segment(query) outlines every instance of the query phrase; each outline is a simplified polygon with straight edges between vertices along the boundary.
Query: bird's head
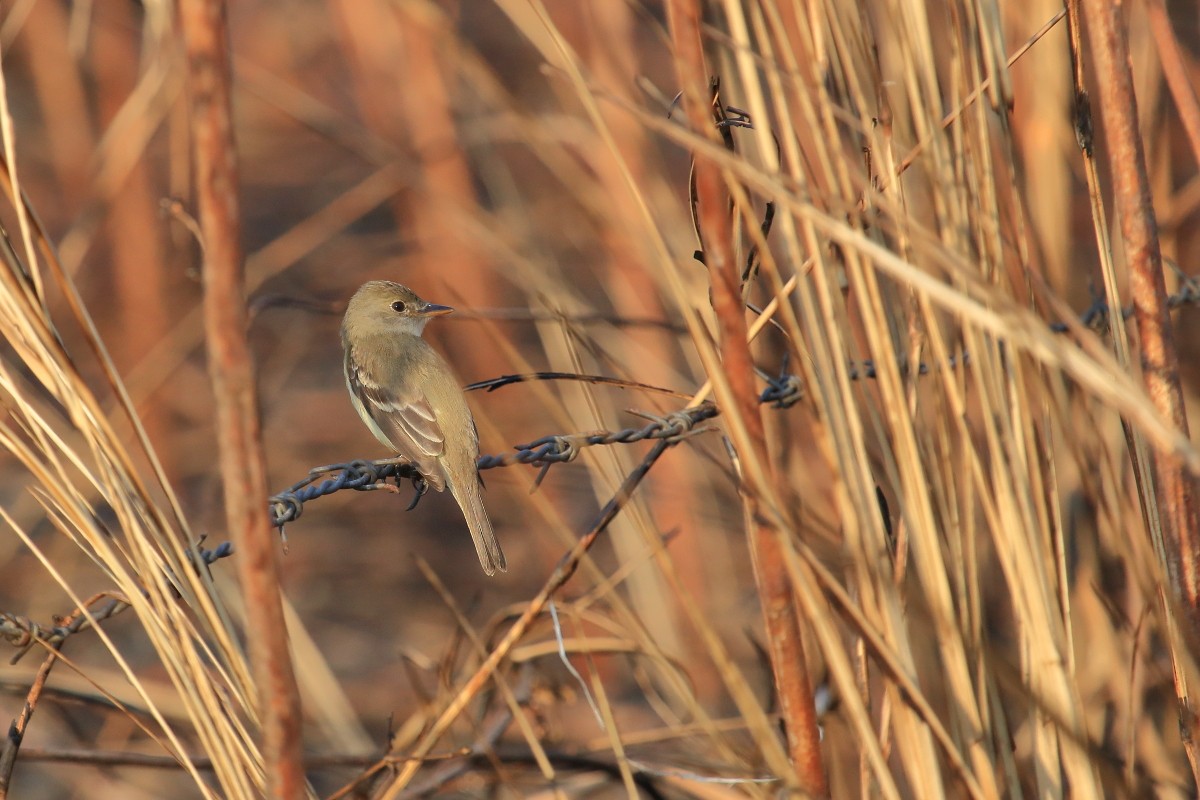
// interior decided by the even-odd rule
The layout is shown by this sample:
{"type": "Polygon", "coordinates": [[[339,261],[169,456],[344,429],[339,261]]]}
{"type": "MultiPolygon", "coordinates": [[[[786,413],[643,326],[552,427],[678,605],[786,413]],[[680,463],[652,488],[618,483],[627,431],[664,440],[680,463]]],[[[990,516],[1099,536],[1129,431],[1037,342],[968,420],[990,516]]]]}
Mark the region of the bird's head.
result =
{"type": "Polygon", "coordinates": [[[425,326],[431,318],[451,313],[453,308],[427,302],[406,286],[390,281],[371,281],[364,284],[349,301],[343,327],[364,329],[371,331],[395,331],[420,336],[425,326]]]}

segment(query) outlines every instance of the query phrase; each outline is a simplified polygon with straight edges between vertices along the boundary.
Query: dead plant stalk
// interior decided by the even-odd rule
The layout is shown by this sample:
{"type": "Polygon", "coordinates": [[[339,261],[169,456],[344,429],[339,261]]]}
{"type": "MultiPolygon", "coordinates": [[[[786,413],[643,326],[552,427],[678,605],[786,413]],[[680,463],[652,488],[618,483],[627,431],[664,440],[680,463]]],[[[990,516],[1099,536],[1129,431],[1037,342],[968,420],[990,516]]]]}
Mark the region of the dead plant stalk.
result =
{"type": "MultiPolygon", "coordinates": [[[[825,795],[827,787],[811,686],[807,670],[799,619],[783,552],[782,532],[774,527],[758,503],[762,488],[747,480],[741,495],[759,597],[766,625],[768,645],[782,717],[787,732],[790,755],[802,788],[814,795],[825,795]]],[[[739,284],[739,268],[732,252],[732,223],[728,213],[729,201],[722,171],[717,161],[696,154],[694,164],[699,226],[703,230],[714,312],[718,320],[721,367],[735,406],[727,410],[734,423],[745,427],[741,461],[769,464],[739,284]]],[[[679,82],[684,88],[683,106],[691,129],[717,139],[710,116],[705,64],[700,36],[700,6],[693,0],[673,0],[666,8],[679,82]]],[[[719,376],[710,376],[716,386],[719,376]]]]}
{"type": "MultiPolygon", "coordinates": [[[[1148,395],[1162,416],[1187,436],[1188,426],[1180,381],[1178,359],[1171,329],[1157,228],[1143,146],[1138,129],[1138,114],[1127,42],[1121,26],[1120,7],[1101,0],[1084,0],[1100,92],[1100,105],[1111,168],[1116,207],[1127,260],[1141,358],[1142,376],[1148,395]]],[[[1180,460],[1159,449],[1154,456],[1155,497],[1174,564],[1168,565],[1176,593],[1187,602],[1191,634],[1200,629],[1200,512],[1197,506],[1195,481],[1180,460]]]]}
{"type": "Polygon", "coordinates": [[[193,138],[192,153],[204,246],[205,326],[217,413],[217,427],[227,524],[240,556],[237,560],[246,613],[251,661],[259,688],[258,709],[261,716],[268,797],[301,798],[306,790],[301,755],[299,696],[291,663],[281,600],[275,540],[260,499],[267,493],[255,378],[247,346],[236,161],[232,130],[229,53],[224,4],[219,0],[180,0],[179,14],[187,52],[193,138]]]}

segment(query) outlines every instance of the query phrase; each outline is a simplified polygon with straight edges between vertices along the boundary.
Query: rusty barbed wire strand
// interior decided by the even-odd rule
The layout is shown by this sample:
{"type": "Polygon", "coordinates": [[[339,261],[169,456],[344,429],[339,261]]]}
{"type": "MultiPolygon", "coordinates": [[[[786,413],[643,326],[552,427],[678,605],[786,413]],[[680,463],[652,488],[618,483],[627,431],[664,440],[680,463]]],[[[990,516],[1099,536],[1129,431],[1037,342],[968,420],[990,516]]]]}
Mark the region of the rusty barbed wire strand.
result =
{"type": "MultiPolygon", "coordinates": [[[[514,447],[515,452],[481,456],[477,463],[480,471],[523,464],[542,467],[535,484],[540,483],[550,466],[575,460],[582,449],[594,446],[628,444],[651,440],[674,440],[711,430],[695,426],[720,415],[720,409],[712,402],[659,417],[645,415],[652,421],[640,428],[547,436],[514,447]]],[[[305,503],[344,490],[368,491],[382,488],[388,480],[420,482],[419,472],[409,464],[391,458],[372,461],[358,460],[313,468],[307,477],[268,499],[271,521],[279,530],[300,517],[305,503]]],[[[804,398],[804,386],[801,376],[788,371],[786,360],[778,377],[764,377],[765,386],[758,400],[776,409],[788,409],[804,398]]],[[[1080,324],[1099,333],[1107,331],[1110,311],[1106,302],[1099,295],[1078,318],[1080,324]]],[[[1200,277],[1185,277],[1180,292],[1168,297],[1168,307],[1173,310],[1186,305],[1200,305],[1200,277]]],[[[491,391],[501,386],[532,379],[555,379],[563,376],[558,373],[541,373],[531,376],[506,376],[468,386],[491,391]]],[[[877,378],[876,366],[870,359],[848,365],[851,380],[877,378]]],[[[947,367],[953,369],[970,364],[969,352],[949,358],[947,367]]],[[[1047,325],[1052,332],[1063,335],[1072,327],[1062,321],[1047,325]]],[[[916,366],[916,374],[923,376],[931,373],[935,367],[920,361],[916,366]]],[[[1123,318],[1133,314],[1132,307],[1122,308],[1123,318]]],[[[574,379],[594,379],[594,376],[570,376],[574,379]]],[[[418,499],[424,490],[418,486],[418,499]]]]}
{"type": "MultiPolygon", "coordinates": [[[[75,616],[70,623],[45,625],[37,622],[23,615],[0,610],[0,638],[19,650],[10,660],[10,664],[15,664],[36,644],[40,642],[53,647],[59,645],[68,637],[91,627],[91,620],[82,615],[75,616]]],[[[217,561],[234,555],[234,548],[232,542],[224,542],[211,549],[203,548],[198,544],[194,550],[187,551],[188,561],[194,561],[197,554],[204,566],[210,566],[217,561]]],[[[110,591],[102,595],[110,601],[91,613],[91,618],[97,622],[106,620],[128,609],[131,605],[126,598],[110,591]]]]}
{"type": "MultiPolygon", "coordinates": [[[[0,612],[0,637],[18,649],[9,664],[16,664],[36,643],[41,642],[55,648],[72,635],[91,626],[91,620],[81,614],[76,615],[68,624],[44,625],[24,616],[8,612],[0,612]]],[[[108,602],[91,612],[91,618],[98,622],[105,620],[131,607],[125,598],[108,594],[108,602]]]]}
{"type": "MultiPolygon", "coordinates": [[[[627,444],[649,440],[665,440],[672,443],[708,429],[696,429],[697,425],[720,414],[713,403],[704,403],[695,407],[674,412],[664,417],[656,418],[641,428],[628,428],[621,430],[546,436],[528,443],[515,446],[515,452],[481,456],[477,462],[478,470],[484,470],[522,464],[542,467],[538,482],[551,465],[575,460],[583,448],[600,445],[627,444]]],[[[419,481],[420,475],[413,466],[393,458],[374,461],[360,460],[314,468],[308,477],[268,499],[272,522],[279,528],[299,518],[305,502],[347,489],[362,491],[377,489],[389,479],[419,481]],[[320,480],[323,475],[334,476],[320,480]]]]}

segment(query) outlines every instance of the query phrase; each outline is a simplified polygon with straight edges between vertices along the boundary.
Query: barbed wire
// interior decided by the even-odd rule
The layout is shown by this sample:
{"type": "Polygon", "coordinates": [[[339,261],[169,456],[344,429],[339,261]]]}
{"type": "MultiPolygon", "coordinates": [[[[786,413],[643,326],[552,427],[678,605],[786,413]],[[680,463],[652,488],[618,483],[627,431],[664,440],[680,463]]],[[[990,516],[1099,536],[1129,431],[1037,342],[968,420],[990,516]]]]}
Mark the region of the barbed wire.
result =
{"type": "MultiPolygon", "coordinates": [[[[552,465],[574,461],[586,447],[628,444],[651,440],[678,441],[716,428],[698,426],[722,413],[714,403],[707,402],[662,416],[634,412],[649,419],[647,425],[618,430],[546,436],[514,447],[514,452],[480,456],[477,463],[480,471],[522,464],[542,467],[534,483],[539,485],[552,465]]],[[[347,489],[365,491],[383,488],[389,481],[411,480],[418,491],[413,506],[424,491],[420,474],[412,465],[394,458],[372,461],[360,460],[314,468],[306,478],[268,499],[272,523],[279,529],[300,517],[305,503],[347,489]]],[[[11,661],[15,663],[39,641],[54,646],[91,625],[87,617],[79,615],[67,624],[44,625],[22,615],[0,611],[0,638],[20,649],[11,661]]],[[[777,409],[787,409],[804,398],[803,378],[788,371],[786,357],[778,377],[765,377],[766,386],[760,395],[760,402],[777,409]]],[[[202,547],[202,541],[186,553],[190,562],[199,559],[206,567],[235,553],[232,542],[222,542],[212,549],[202,547]]],[[[526,380],[563,378],[597,380],[596,376],[578,376],[555,373],[540,373],[528,376],[505,376],[471,386],[489,390],[526,380]]],[[[1101,297],[1079,316],[1079,323],[1093,330],[1106,331],[1109,323],[1109,308],[1101,297]]],[[[1181,291],[1167,298],[1169,310],[1200,303],[1200,280],[1191,276],[1184,281],[1181,291]]],[[[109,596],[109,601],[91,614],[93,620],[102,621],[126,610],[130,604],[123,598],[109,596]]],[[[849,365],[850,380],[877,378],[874,362],[866,360],[849,365]]],[[[948,369],[970,364],[969,353],[948,359],[948,369]]],[[[1064,322],[1050,323],[1050,331],[1066,334],[1072,327],[1064,322]]],[[[930,374],[932,367],[921,361],[915,368],[918,375],[930,374]]],[[[1133,307],[1121,309],[1124,318],[1131,317],[1133,307]]]]}
{"type": "MultiPolygon", "coordinates": [[[[801,376],[787,372],[786,355],[784,365],[778,377],[764,377],[767,385],[760,396],[760,401],[777,409],[786,409],[800,401],[804,394],[801,376]]],[[[1100,334],[1107,333],[1110,323],[1110,312],[1108,304],[1101,296],[1094,296],[1091,306],[1078,317],[1079,324],[1100,334]]],[[[1167,296],[1168,309],[1175,310],[1183,306],[1200,304],[1200,278],[1184,276],[1180,292],[1167,296]]],[[[876,364],[871,360],[849,363],[849,380],[873,379],[877,377],[876,364]]],[[[962,352],[961,357],[953,355],[947,359],[947,369],[970,365],[970,353],[962,352]]],[[[1069,333],[1073,326],[1065,322],[1054,322],[1047,325],[1052,333],[1062,334],[1069,333]]],[[[916,372],[920,377],[931,373],[934,369],[927,362],[918,362],[916,372]]],[[[1133,306],[1122,308],[1122,319],[1129,319],[1134,313],[1133,306]]],[[[904,362],[899,367],[902,375],[907,375],[909,370],[904,362]]]]}
{"type": "MultiPolygon", "coordinates": [[[[712,429],[695,429],[698,424],[721,415],[720,409],[711,402],[659,417],[638,413],[650,420],[646,426],[621,430],[546,436],[528,443],[515,446],[515,452],[481,456],[477,463],[480,471],[525,463],[542,468],[534,484],[539,485],[550,466],[575,460],[583,448],[603,445],[626,444],[655,439],[675,439],[712,429]]],[[[313,468],[307,477],[268,499],[271,522],[279,529],[300,517],[305,503],[344,490],[367,491],[390,487],[386,481],[412,480],[417,493],[410,508],[414,506],[425,490],[420,475],[413,466],[395,458],[371,461],[361,460],[313,468]]],[[[804,384],[801,376],[788,371],[786,359],[778,377],[764,376],[766,385],[759,398],[760,402],[776,409],[788,409],[804,398],[804,384]]],[[[532,375],[506,376],[473,384],[469,388],[494,389],[522,381],[570,378],[575,380],[602,381],[596,376],[579,376],[560,373],[537,373],[532,375]]],[[[1089,308],[1079,316],[1079,324],[1099,332],[1107,330],[1110,311],[1102,297],[1096,297],[1089,308]]],[[[1200,279],[1185,276],[1181,291],[1168,297],[1168,308],[1200,304],[1200,279]]],[[[850,380],[877,378],[876,366],[871,360],[849,364],[850,380]]],[[[970,355],[965,352],[947,359],[947,369],[970,365],[970,355]]],[[[1048,324],[1053,333],[1068,333],[1072,326],[1062,322],[1048,324]]],[[[917,375],[928,375],[934,367],[920,361],[915,368],[917,375]]],[[[1133,315],[1133,307],[1121,309],[1124,319],[1133,315]]]]}
{"type": "MultiPolygon", "coordinates": [[[[1181,291],[1167,296],[1167,310],[1175,310],[1185,305],[1194,305],[1200,303],[1200,276],[1189,276],[1181,272],[1178,267],[1171,265],[1173,270],[1181,277],[1181,291]]],[[[1079,316],[1079,324],[1098,333],[1107,333],[1110,322],[1110,309],[1103,296],[1093,293],[1092,305],[1079,316]]],[[[1064,322],[1054,322],[1049,324],[1050,331],[1057,333],[1068,333],[1072,326],[1064,322]]],[[[1130,305],[1122,309],[1122,318],[1127,320],[1133,316],[1134,308],[1130,305]]]]}
{"type": "MultiPolygon", "coordinates": [[[[74,615],[69,623],[45,625],[23,615],[0,611],[0,638],[19,649],[9,663],[16,664],[38,641],[53,647],[62,643],[67,637],[91,627],[91,620],[81,614],[74,615]]],[[[91,618],[97,622],[108,619],[128,609],[131,605],[124,596],[106,592],[91,599],[85,606],[89,607],[107,596],[109,602],[91,612],[91,618]]],[[[210,566],[217,561],[234,555],[234,548],[232,542],[224,542],[211,549],[204,548],[198,543],[195,549],[186,551],[189,562],[194,562],[197,555],[204,566],[210,566]]]]}
{"type": "MultiPolygon", "coordinates": [[[[638,413],[648,419],[647,425],[616,430],[546,436],[514,447],[514,452],[482,455],[477,462],[480,471],[522,464],[542,467],[534,483],[539,485],[551,465],[574,461],[584,448],[659,440],[677,441],[715,428],[698,426],[722,413],[715,404],[708,402],[661,416],[638,413]]],[[[280,529],[300,517],[305,503],[344,490],[370,491],[385,487],[388,481],[413,480],[418,500],[423,491],[420,475],[413,466],[393,458],[372,461],[362,460],[313,468],[306,478],[270,498],[268,502],[272,523],[280,529]]],[[[88,619],[80,615],[67,625],[44,625],[22,615],[0,611],[0,638],[20,649],[13,659],[14,664],[38,641],[54,646],[91,625],[88,619]]],[[[804,399],[804,384],[801,376],[788,371],[786,358],[778,377],[765,377],[766,384],[759,401],[776,409],[787,409],[804,399]]],[[[488,391],[524,380],[566,378],[598,381],[597,376],[578,376],[555,373],[540,373],[529,376],[505,376],[471,385],[488,391]]],[[[1103,333],[1109,325],[1109,308],[1101,297],[1079,316],[1079,324],[1103,333]]],[[[223,542],[210,549],[198,545],[187,553],[190,562],[198,558],[206,567],[235,554],[232,542],[223,542]]],[[[1168,297],[1168,309],[1200,304],[1200,280],[1191,276],[1184,281],[1181,291],[1168,297]]],[[[112,598],[91,615],[97,621],[105,620],[129,608],[127,601],[112,598]]],[[[874,362],[866,360],[848,365],[850,380],[877,378],[874,362]]],[[[948,369],[971,363],[968,352],[947,360],[948,369]]],[[[1048,326],[1055,333],[1067,333],[1072,326],[1058,321],[1048,326]]],[[[918,376],[931,373],[931,365],[920,361],[915,368],[918,376]]],[[[1125,319],[1133,315],[1131,307],[1121,310],[1125,319]]],[[[639,384],[627,384],[631,387],[648,388],[639,384]]]]}
{"type": "MultiPolygon", "coordinates": [[[[594,446],[632,443],[649,440],[665,440],[673,442],[711,429],[695,427],[721,413],[714,404],[708,402],[661,417],[643,414],[651,420],[643,427],[609,431],[546,436],[528,443],[515,446],[514,452],[481,456],[477,462],[478,470],[485,470],[523,464],[542,467],[534,485],[542,480],[550,466],[575,460],[583,448],[594,446]]],[[[307,477],[268,499],[272,522],[278,529],[300,517],[305,502],[347,489],[366,491],[382,488],[389,479],[398,481],[405,479],[420,483],[420,475],[412,465],[393,458],[373,461],[362,460],[314,468],[307,477]]],[[[418,498],[424,490],[418,486],[418,498]]]]}
{"type": "Polygon", "coordinates": [[[109,618],[127,609],[130,605],[125,597],[105,594],[109,601],[91,612],[91,619],[82,614],[77,614],[66,624],[43,625],[25,616],[6,612],[0,612],[0,637],[18,649],[9,664],[16,664],[38,641],[53,647],[60,644],[71,635],[91,626],[91,620],[101,621],[109,618]]]}

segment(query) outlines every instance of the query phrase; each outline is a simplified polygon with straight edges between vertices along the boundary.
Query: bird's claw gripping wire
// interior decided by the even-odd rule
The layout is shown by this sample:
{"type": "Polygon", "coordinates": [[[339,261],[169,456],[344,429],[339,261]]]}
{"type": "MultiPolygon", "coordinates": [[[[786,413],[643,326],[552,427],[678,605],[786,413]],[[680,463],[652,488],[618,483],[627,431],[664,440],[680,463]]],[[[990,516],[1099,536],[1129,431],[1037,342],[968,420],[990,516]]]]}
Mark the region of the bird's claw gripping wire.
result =
{"type": "Polygon", "coordinates": [[[429,490],[429,485],[426,479],[422,476],[418,474],[411,478],[414,491],[412,500],[405,510],[410,511],[415,509],[422,498],[429,490]]]}

